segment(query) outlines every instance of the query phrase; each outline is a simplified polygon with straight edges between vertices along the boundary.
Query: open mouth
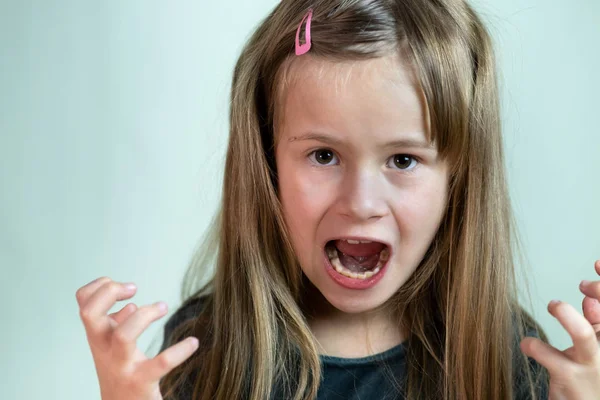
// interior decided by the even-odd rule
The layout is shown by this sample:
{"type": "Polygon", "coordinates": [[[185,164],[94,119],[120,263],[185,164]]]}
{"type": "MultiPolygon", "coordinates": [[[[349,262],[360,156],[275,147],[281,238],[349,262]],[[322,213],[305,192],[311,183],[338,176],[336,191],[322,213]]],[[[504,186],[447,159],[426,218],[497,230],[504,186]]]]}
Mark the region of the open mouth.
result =
{"type": "Polygon", "coordinates": [[[390,250],[387,245],[378,242],[351,240],[330,240],[325,247],[325,251],[333,268],[339,273],[350,278],[363,280],[368,279],[377,274],[383,267],[389,258],[390,250]]]}

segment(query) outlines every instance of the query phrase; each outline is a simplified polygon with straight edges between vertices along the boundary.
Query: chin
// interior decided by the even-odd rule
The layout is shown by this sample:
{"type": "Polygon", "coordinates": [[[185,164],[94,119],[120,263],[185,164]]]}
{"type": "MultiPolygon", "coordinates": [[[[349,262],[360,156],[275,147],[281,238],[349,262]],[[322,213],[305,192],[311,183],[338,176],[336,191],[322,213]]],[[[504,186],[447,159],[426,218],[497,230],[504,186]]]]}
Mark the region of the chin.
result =
{"type": "Polygon", "coordinates": [[[371,293],[364,291],[358,296],[353,296],[344,291],[343,292],[339,292],[330,288],[326,288],[323,290],[319,289],[322,295],[328,303],[338,311],[349,314],[360,314],[374,311],[382,306],[393,296],[393,292],[388,295],[383,293],[382,287],[378,287],[379,291],[374,291],[371,293]]]}

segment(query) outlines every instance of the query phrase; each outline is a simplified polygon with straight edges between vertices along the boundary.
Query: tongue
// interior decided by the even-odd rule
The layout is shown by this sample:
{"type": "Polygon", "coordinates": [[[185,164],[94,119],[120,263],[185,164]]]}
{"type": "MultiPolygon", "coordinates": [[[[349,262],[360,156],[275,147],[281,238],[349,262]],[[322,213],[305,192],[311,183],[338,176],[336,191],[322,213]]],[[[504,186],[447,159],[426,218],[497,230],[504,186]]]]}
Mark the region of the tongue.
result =
{"type": "Polygon", "coordinates": [[[338,250],[338,255],[341,263],[351,271],[361,273],[375,268],[379,259],[379,253],[386,247],[383,244],[374,242],[370,243],[350,244],[346,241],[336,240],[335,245],[338,250]]]}
{"type": "Polygon", "coordinates": [[[384,244],[376,242],[367,243],[351,244],[346,241],[342,240],[336,240],[334,243],[336,248],[340,251],[349,256],[360,257],[371,256],[375,255],[379,253],[385,248],[384,244]]]}

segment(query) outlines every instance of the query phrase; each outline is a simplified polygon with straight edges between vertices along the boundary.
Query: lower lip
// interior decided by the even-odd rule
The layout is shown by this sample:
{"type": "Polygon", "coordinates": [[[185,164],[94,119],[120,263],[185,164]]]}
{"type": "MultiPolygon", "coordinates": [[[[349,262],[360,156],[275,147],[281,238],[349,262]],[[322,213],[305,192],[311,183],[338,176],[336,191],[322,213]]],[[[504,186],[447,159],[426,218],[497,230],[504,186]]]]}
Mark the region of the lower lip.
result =
{"type": "Polygon", "coordinates": [[[365,279],[356,279],[348,277],[337,272],[333,267],[326,253],[324,251],[325,264],[325,268],[330,277],[337,283],[345,288],[359,290],[371,288],[381,280],[385,273],[390,260],[389,257],[378,273],[369,278],[365,279]]]}

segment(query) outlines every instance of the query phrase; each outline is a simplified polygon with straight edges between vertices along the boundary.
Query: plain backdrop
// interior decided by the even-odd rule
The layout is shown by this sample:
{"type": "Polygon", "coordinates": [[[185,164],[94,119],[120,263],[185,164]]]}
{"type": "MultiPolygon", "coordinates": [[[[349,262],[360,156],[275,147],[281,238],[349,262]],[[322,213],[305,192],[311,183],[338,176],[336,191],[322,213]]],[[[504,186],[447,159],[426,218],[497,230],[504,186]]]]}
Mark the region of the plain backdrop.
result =
{"type": "MultiPolygon", "coordinates": [[[[169,316],[179,304],[179,290],[184,270],[219,201],[228,129],[228,97],[233,66],[244,42],[258,22],[276,5],[277,0],[183,1],[141,1],[22,0],[0,2],[0,297],[4,308],[0,344],[0,397],[7,399],[100,399],[97,378],[75,298],[76,289],[101,275],[139,285],[134,301],[141,305],[163,300],[170,306],[169,316]]],[[[568,334],[545,309],[553,297],[570,303],[580,310],[582,297],[577,285],[583,279],[597,279],[592,263],[600,257],[600,130],[598,126],[600,82],[600,1],[490,0],[474,2],[487,22],[496,43],[510,190],[532,275],[533,312],[559,350],[572,346],[568,334]]],[[[140,349],[158,348],[166,316],[152,325],[138,341],[140,349]]]]}

